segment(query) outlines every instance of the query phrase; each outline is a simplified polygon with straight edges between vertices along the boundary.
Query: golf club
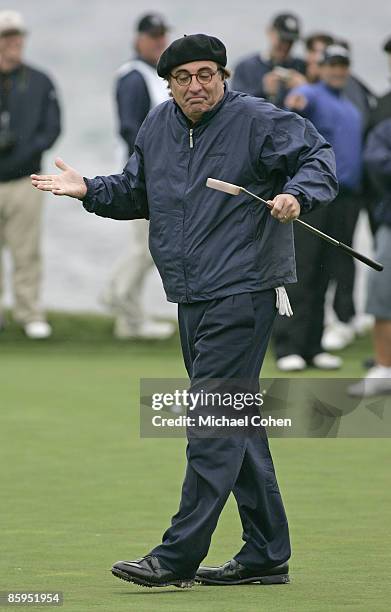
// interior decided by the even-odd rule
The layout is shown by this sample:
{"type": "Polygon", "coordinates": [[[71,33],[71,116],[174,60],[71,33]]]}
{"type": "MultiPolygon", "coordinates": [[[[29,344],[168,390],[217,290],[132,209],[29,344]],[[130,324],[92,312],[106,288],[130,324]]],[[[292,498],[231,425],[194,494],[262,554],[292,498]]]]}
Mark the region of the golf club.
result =
{"type": "MultiPolygon", "coordinates": [[[[383,271],[383,265],[354,250],[354,249],[317,229],[298,218],[293,220],[300,224],[313,233],[323,239],[357,259],[377,271],[383,271]]],[[[265,200],[254,194],[243,187],[216,179],[208,178],[206,182],[207,187],[227,193],[235,196],[241,193],[245,193],[264,204],[269,208],[271,208],[270,204],[265,200]]]]}

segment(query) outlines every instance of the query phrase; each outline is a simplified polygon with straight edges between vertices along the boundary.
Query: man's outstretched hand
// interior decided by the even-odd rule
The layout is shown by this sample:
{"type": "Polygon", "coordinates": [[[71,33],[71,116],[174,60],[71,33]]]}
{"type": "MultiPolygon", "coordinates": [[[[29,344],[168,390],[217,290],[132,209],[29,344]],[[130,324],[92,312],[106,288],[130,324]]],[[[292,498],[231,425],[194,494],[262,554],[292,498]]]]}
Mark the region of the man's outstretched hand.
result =
{"type": "Polygon", "coordinates": [[[55,195],[65,195],[79,199],[83,199],[88,191],[83,178],[76,170],[69,166],[60,158],[56,158],[55,163],[56,167],[60,169],[61,173],[57,175],[31,175],[32,185],[38,189],[51,192],[55,195]]]}

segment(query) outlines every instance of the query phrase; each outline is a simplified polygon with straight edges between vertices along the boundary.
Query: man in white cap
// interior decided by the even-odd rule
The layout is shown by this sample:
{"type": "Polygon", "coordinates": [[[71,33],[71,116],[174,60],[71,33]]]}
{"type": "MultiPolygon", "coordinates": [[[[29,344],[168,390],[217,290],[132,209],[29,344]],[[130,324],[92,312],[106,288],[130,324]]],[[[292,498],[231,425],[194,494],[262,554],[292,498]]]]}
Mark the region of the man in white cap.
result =
{"type": "MultiPolygon", "coordinates": [[[[14,319],[22,325],[27,336],[33,339],[47,338],[52,332],[39,303],[41,268],[40,244],[41,232],[42,193],[31,192],[29,175],[40,170],[42,154],[54,143],[60,132],[60,114],[54,86],[46,75],[22,62],[26,30],[23,18],[18,12],[0,10],[0,249],[7,246],[11,255],[13,266],[14,319]]],[[[4,320],[0,308],[0,319],[4,320]]]]}
{"type": "MultiPolygon", "coordinates": [[[[170,98],[166,82],[157,75],[156,68],[157,61],[167,45],[167,36],[168,26],[161,15],[154,13],[145,15],[138,22],[135,43],[136,58],[125,63],[118,71],[116,87],[116,98],[119,122],[119,130],[122,141],[126,148],[121,164],[132,155],[137,134],[146,116],[151,109],[170,98]]],[[[149,224],[147,220],[141,219],[130,225],[129,248],[118,262],[108,286],[102,297],[102,301],[107,305],[115,317],[114,334],[117,338],[126,339],[141,338],[148,339],[169,337],[175,330],[173,323],[156,321],[149,317],[142,307],[142,292],[148,274],[154,266],[148,247],[148,234],[149,224]]]]}

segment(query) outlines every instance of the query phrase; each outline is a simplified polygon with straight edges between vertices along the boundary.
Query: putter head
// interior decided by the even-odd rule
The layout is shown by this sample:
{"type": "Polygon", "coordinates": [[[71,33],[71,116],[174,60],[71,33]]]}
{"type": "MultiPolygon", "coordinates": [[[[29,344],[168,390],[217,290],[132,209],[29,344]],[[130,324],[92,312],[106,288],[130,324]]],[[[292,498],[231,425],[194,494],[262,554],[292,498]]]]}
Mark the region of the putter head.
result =
{"type": "Polygon", "coordinates": [[[206,182],[206,186],[213,189],[221,191],[227,193],[231,195],[240,195],[241,187],[233,184],[212,178],[208,178],[206,182]]]}

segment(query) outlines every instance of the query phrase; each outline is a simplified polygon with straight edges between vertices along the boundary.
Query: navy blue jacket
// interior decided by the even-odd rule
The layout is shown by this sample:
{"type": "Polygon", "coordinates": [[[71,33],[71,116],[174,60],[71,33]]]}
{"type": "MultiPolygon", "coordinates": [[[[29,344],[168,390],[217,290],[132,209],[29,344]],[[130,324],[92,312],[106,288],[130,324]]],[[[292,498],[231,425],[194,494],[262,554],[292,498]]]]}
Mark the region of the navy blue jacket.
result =
{"type": "Polygon", "coordinates": [[[391,118],[381,122],[369,133],[364,153],[364,157],[370,176],[378,190],[381,198],[380,202],[375,209],[375,216],[377,223],[382,224],[391,225],[391,118]]]}
{"type": "Polygon", "coordinates": [[[370,117],[368,129],[369,130],[376,126],[379,123],[386,119],[391,118],[391,90],[384,95],[378,98],[376,107],[372,112],[370,117]]]}
{"type": "Polygon", "coordinates": [[[138,135],[135,150],[122,174],[86,180],[87,194],[83,202],[85,209],[103,217],[119,219],[150,218],[149,247],[162,278],[168,300],[175,302],[189,302],[212,299],[240,293],[257,291],[296,281],[292,224],[282,224],[271,216],[269,210],[244,194],[236,197],[205,187],[207,178],[211,177],[241,185],[268,200],[283,191],[297,196],[305,212],[318,204],[330,202],[337,194],[337,185],[334,155],[330,146],[309,122],[296,114],[283,111],[260,99],[226,89],[223,99],[193,127],[173,100],[160,104],[149,113],[138,135]]]}
{"type": "MultiPolygon", "coordinates": [[[[0,75],[0,87],[9,90],[7,106],[10,113],[10,128],[17,142],[10,152],[0,155],[0,181],[7,181],[23,177],[41,171],[41,159],[43,152],[52,146],[60,133],[60,112],[55,90],[52,82],[45,74],[27,65],[22,65],[11,73],[4,75],[0,75]]],[[[0,98],[4,106],[4,92],[1,92],[0,98]]]]}
{"type": "MultiPolygon", "coordinates": [[[[291,57],[277,64],[270,60],[265,60],[257,53],[243,59],[235,68],[232,83],[232,89],[255,96],[267,99],[268,97],[263,87],[263,77],[277,66],[289,69],[293,69],[305,75],[305,62],[299,58],[291,57]]],[[[279,90],[272,102],[278,106],[283,106],[284,100],[289,90],[281,83],[279,90]]]]}
{"type": "Polygon", "coordinates": [[[119,121],[119,131],[121,136],[125,141],[128,147],[129,155],[133,153],[135,141],[140,128],[151,107],[151,102],[148,90],[143,77],[137,70],[131,70],[117,80],[116,87],[116,98],[119,121]]]}

